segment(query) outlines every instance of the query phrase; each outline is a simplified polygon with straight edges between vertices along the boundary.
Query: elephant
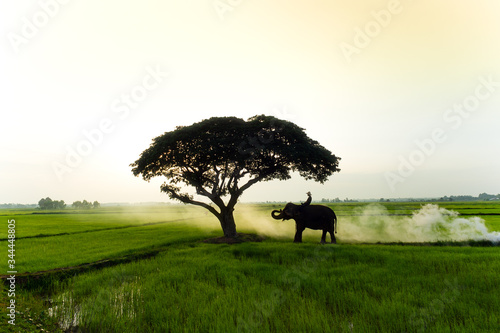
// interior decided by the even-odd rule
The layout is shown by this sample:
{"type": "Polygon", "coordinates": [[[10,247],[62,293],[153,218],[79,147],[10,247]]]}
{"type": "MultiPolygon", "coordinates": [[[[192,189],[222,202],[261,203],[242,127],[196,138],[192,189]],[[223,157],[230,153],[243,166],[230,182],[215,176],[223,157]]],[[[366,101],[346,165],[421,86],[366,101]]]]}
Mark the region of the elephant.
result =
{"type": "Polygon", "coordinates": [[[336,243],[335,233],[337,233],[337,217],[333,210],[326,206],[320,205],[310,205],[312,198],[310,192],[308,192],[308,198],[306,202],[298,205],[291,203],[286,204],[285,208],[280,210],[273,210],[270,215],[277,220],[281,219],[284,220],[294,219],[296,223],[296,233],[294,238],[294,242],[302,242],[302,234],[306,227],[315,230],[323,230],[321,241],[323,245],[326,241],[326,235],[329,231],[331,239],[331,243],[336,243]]]}

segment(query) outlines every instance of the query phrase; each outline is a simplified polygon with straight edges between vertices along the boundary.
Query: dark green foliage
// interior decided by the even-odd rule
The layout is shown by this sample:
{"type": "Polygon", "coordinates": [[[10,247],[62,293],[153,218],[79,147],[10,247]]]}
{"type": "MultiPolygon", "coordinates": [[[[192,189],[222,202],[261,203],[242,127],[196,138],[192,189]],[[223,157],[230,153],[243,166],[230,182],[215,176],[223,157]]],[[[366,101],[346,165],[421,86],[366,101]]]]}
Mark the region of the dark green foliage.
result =
{"type": "Polygon", "coordinates": [[[100,204],[98,201],[94,201],[93,203],[86,200],[83,200],[83,202],[81,201],[77,201],[73,202],[72,207],[78,209],[90,209],[94,208],[95,209],[100,208],[100,204]]]}
{"type": "Polygon", "coordinates": [[[47,198],[39,200],[38,205],[41,210],[45,210],[64,209],[66,206],[64,200],[56,201],[58,200],[53,200],[49,197],[47,197],[47,198]]]}
{"type": "Polygon", "coordinates": [[[307,137],[303,129],[292,123],[269,116],[262,115],[251,118],[247,121],[233,117],[214,117],[189,126],[181,126],[154,139],[152,144],[132,166],[134,175],[141,175],[146,181],[156,176],[166,176],[174,185],[180,182],[197,187],[208,187],[216,190],[217,195],[226,195],[240,188],[234,180],[246,175],[260,180],[289,179],[291,171],[298,171],[303,177],[323,183],[334,172],[339,171],[338,166],[339,158],[332,154],[317,142],[307,137]]]}

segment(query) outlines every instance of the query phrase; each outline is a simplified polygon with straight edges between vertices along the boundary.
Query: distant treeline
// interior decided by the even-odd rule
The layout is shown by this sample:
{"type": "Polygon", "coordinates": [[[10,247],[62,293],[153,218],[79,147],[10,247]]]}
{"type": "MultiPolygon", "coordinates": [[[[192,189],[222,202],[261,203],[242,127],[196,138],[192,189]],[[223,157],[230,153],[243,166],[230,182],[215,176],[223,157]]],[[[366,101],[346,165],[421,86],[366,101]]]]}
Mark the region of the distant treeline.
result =
{"type": "MultiPolygon", "coordinates": [[[[383,202],[431,202],[454,201],[489,201],[500,200],[500,194],[495,195],[484,193],[480,193],[477,197],[470,195],[449,196],[445,196],[440,198],[392,198],[388,199],[384,198],[376,199],[371,199],[359,200],[361,202],[376,202],[374,201],[383,202]]],[[[316,201],[314,202],[329,203],[354,202],[358,202],[358,200],[347,199],[342,200],[338,198],[333,199],[323,198],[322,197],[321,201],[316,201]]]]}
{"type": "MultiPolygon", "coordinates": [[[[400,198],[359,200],[359,201],[364,202],[381,201],[379,202],[410,201],[430,202],[451,201],[491,201],[500,200],[500,194],[494,195],[485,193],[481,193],[477,197],[469,195],[450,196],[446,196],[439,198],[400,198]]],[[[0,204],[0,209],[33,209],[37,208],[43,210],[50,210],[65,209],[67,206],[63,200],[53,200],[48,197],[42,199],[36,204],[19,204],[10,203],[0,204]]],[[[76,201],[72,203],[71,207],[77,209],[93,209],[100,208],[101,204],[97,201],[91,202],[85,200],[81,201],[76,201]]],[[[319,201],[314,202],[329,203],[352,202],[358,202],[358,200],[349,199],[347,198],[342,200],[338,198],[333,199],[323,198],[319,201]]],[[[267,203],[284,203],[279,201],[267,201],[267,203]]],[[[130,205],[127,203],[123,203],[121,204],[113,204],[116,205],[130,205]]],[[[170,204],[168,203],[160,203],[163,205],[170,204]]],[[[159,204],[157,203],[147,203],[150,204],[159,204]]]]}
{"type": "Polygon", "coordinates": [[[95,209],[100,208],[100,204],[97,200],[92,203],[85,200],[81,201],[77,201],[73,202],[72,207],[78,209],[95,209]]]}
{"type": "Polygon", "coordinates": [[[485,193],[481,193],[478,197],[470,196],[471,195],[450,196],[445,196],[440,198],[439,201],[485,201],[500,200],[500,194],[494,195],[485,193]]]}
{"type": "MultiPolygon", "coordinates": [[[[65,209],[67,205],[65,204],[64,200],[53,200],[49,197],[43,198],[38,202],[38,208],[42,210],[58,210],[65,209]]],[[[90,202],[86,200],[81,201],[76,201],[72,203],[72,207],[76,209],[95,209],[100,208],[100,204],[98,201],[90,202]]]]}
{"type": "Polygon", "coordinates": [[[332,199],[322,198],[321,201],[323,203],[332,203],[349,202],[358,202],[358,200],[346,198],[342,200],[337,197],[338,198],[332,199]]]}
{"type": "Polygon", "coordinates": [[[0,204],[0,209],[33,209],[38,207],[38,205],[36,204],[30,204],[9,203],[5,204],[0,204]]]}

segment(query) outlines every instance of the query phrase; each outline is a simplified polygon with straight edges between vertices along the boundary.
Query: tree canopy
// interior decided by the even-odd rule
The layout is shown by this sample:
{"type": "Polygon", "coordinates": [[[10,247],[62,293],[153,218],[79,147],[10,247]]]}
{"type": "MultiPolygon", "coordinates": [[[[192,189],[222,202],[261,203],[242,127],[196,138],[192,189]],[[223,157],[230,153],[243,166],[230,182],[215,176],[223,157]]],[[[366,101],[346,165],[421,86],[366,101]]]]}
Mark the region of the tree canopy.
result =
{"type": "Polygon", "coordinates": [[[81,201],[76,201],[72,203],[72,207],[76,208],[77,209],[90,209],[94,208],[95,209],[100,208],[100,204],[98,201],[94,201],[93,203],[86,200],[83,200],[83,202],[81,201]]]}
{"type": "Polygon", "coordinates": [[[54,210],[63,209],[66,207],[64,200],[56,201],[58,200],[53,200],[49,197],[45,198],[43,198],[39,200],[38,205],[41,210],[49,210],[56,209],[54,210]]]}
{"type": "Polygon", "coordinates": [[[131,164],[133,174],[147,181],[158,176],[163,176],[168,179],[161,187],[161,191],[167,193],[170,198],[186,203],[204,207],[214,214],[219,220],[226,236],[235,238],[236,232],[232,213],[239,197],[244,191],[257,182],[276,179],[283,180],[291,178],[291,172],[297,172],[304,178],[323,183],[338,169],[339,158],[305,134],[304,129],[289,121],[281,120],[271,116],[259,115],[246,120],[234,117],[213,117],[188,126],[179,126],[174,130],[155,138],[149,148],[142,152],[139,159],[131,164]],[[192,196],[182,191],[181,184],[194,187],[197,194],[209,198],[220,210],[202,201],[197,200],[192,196]],[[225,196],[230,196],[226,204],[221,198],[225,196]]]}

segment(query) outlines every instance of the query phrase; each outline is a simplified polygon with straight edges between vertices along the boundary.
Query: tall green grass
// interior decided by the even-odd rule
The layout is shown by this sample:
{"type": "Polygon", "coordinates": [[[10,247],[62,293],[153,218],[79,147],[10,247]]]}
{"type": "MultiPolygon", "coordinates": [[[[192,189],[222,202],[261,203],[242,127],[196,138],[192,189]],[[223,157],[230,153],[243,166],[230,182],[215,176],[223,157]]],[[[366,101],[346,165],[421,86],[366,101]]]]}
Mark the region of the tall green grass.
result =
{"type": "Polygon", "coordinates": [[[200,244],[178,245],[156,258],[106,269],[102,271],[84,274],[59,285],[52,309],[62,322],[83,327],[91,332],[292,332],[452,332],[493,331],[499,324],[500,288],[498,274],[500,267],[498,248],[385,247],[352,245],[330,246],[276,242],[265,242],[259,244],[219,245],[200,244]]]}

